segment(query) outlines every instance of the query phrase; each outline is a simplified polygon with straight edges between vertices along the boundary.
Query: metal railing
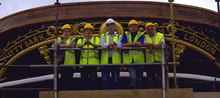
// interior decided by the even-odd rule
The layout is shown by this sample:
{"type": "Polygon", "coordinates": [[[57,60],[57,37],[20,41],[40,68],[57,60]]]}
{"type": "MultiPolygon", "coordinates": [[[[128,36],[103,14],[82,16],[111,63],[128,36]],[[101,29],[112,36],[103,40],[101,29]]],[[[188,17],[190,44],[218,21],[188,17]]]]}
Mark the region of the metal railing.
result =
{"type": "MultiPolygon", "coordinates": [[[[65,67],[80,66],[101,66],[99,65],[104,66],[118,66],[125,65],[129,66],[134,65],[138,66],[141,65],[161,65],[162,69],[161,72],[162,70],[162,82],[163,98],[167,97],[166,96],[166,88],[168,88],[169,88],[167,84],[167,87],[166,86],[166,79],[167,81],[168,82],[168,74],[167,72],[165,76],[165,64],[171,65],[171,64],[173,65],[177,65],[180,63],[178,62],[168,62],[168,60],[166,60],[166,64],[165,62],[164,51],[165,47],[163,43],[161,48],[162,50],[162,62],[160,63],[139,63],[123,64],[124,63],[120,64],[82,64],[66,65],[61,65],[61,67],[65,67]],[[167,76],[167,79],[164,78],[167,76]]],[[[98,50],[111,49],[109,48],[104,48],[98,47],[100,48],[59,48],[61,49],[55,48],[49,48],[49,50],[54,50],[55,52],[65,50],[98,50]]],[[[126,50],[127,49],[132,50],[137,49],[141,50],[141,49],[145,50],[143,49],[148,49],[148,47],[123,47],[118,49],[122,50],[126,50]]],[[[121,51],[121,55],[123,59],[123,51],[121,51]]],[[[57,93],[55,89],[54,90],[55,94],[57,93]]],[[[54,79],[55,82],[58,79],[54,79]]],[[[54,84],[54,86],[57,86],[57,84],[54,84]]],[[[146,59],[145,57],[147,56],[144,56],[144,59],[146,59]]],[[[57,74],[59,73],[55,73],[53,74],[57,74]]],[[[170,83],[167,83],[168,85],[170,83]]],[[[44,66],[46,67],[45,64],[44,66]]],[[[58,71],[53,71],[56,72],[58,71]]],[[[56,78],[58,77],[53,77],[56,78]]],[[[56,66],[55,64],[54,66],[56,66]]],[[[60,66],[59,64],[58,66],[60,66]]],[[[55,98],[57,98],[56,96],[55,98]]]]}
{"type": "MultiPolygon", "coordinates": [[[[164,45],[162,45],[162,62],[160,63],[139,63],[123,64],[124,63],[118,64],[80,64],[68,65],[64,65],[62,64],[58,66],[62,67],[66,67],[81,66],[122,66],[126,65],[129,66],[134,65],[138,66],[143,65],[147,66],[149,65],[153,66],[154,65],[161,65],[162,69],[161,72],[162,70],[162,84],[163,94],[163,98],[165,98],[165,91],[167,87],[168,88],[169,88],[168,85],[166,86],[166,82],[168,82],[169,81],[166,81],[165,76],[168,76],[168,72],[166,75],[165,70],[165,64],[172,65],[177,65],[180,63],[178,62],[168,62],[168,60],[165,61],[164,52],[164,45]]],[[[0,67],[23,67],[38,68],[49,67],[53,67],[55,68],[54,75],[54,94],[58,94],[57,84],[58,80],[58,76],[57,78],[58,72],[58,68],[56,64],[52,65],[48,65],[44,64],[46,65],[3,65],[0,67]]],[[[104,48],[98,47],[100,48],[59,48],[61,49],[55,48],[50,48],[48,49],[56,52],[59,50],[61,51],[70,50],[97,50],[112,49],[110,48],[104,48]]],[[[144,49],[148,49],[148,47],[121,47],[123,48],[119,48],[119,50],[123,50],[130,49],[128,50],[136,49],[140,49],[138,50],[144,49]]],[[[56,95],[53,97],[58,98],[58,96],[56,95]]],[[[121,54],[123,57],[122,51],[121,54]]],[[[168,84],[170,84],[168,83],[167,83],[168,84]]]]}

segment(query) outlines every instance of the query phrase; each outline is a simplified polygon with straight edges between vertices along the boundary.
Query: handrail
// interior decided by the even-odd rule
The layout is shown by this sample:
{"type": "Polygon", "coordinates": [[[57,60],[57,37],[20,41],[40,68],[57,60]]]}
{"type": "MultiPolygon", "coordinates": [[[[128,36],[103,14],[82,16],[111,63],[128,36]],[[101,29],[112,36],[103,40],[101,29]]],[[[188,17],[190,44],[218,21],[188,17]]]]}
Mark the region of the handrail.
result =
{"type": "Polygon", "coordinates": [[[14,55],[10,55],[8,56],[7,56],[3,58],[0,59],[0,62],[12,57],[14,55]]]}
{"type": "MultiPolygon", "coordinates": [[[[129,64],[131,63],[127,64],[122,63],[120,64],[79,64],[69,65],[65,65],[61,64],[60,66],[62,67],[66,67],[81,66],[121,66],[130,65],[128,66],[133,65],[138,65],[136,66],[143,65],[160,65],[163,63],[133,63],[129,64]]],[[[44,67],[54,67],[51,65],[1,65],[0,67],[32,67],[33,69],[33,67],[37,68],[44,67]]],[[[168,65],[173,65],[180,64],[180,62],[168,62],[168,65]]]]}
{"type": "Polygon", "coordinates": [[[9,91],[22,90],[34,90],[38,91],[38,90],[42,91],[43,89],[45,91],[50,90],[54,90],[51,88],[0,88],[0,91],[9,91]]]}
{"type": "MultiPolygon", "coordinates": [[[[20,85],[26,84],[39,82],[52,80],[53,78],[53,74],[49,74],[47,75],[40,76],[34,77],[30,77],[17,80],[9,81],[2,83],[0,83],[0,89],[4,87],[10,87],[20,85]]],[[[184,73],[177,73],[177,78],[184,79],[200,80],[203,82],[213,82],[220,83],[220,78],[216,77],[201,75],[196,74],[184,73]]],[[[127,72],[120,72],[120,76],[118,77],[129,77],[129,73],[127,72]]],[[[74,73],[73,78],[80,78],[80,74],[81,73],[78,72],[74,73]]],[[[169,77],[167,78],[172,78],[174,77],[173,73],[169,73],[169,77]]],[[[97,72],[97,76],[100,77],[101,77],[101,72],[97,72]]],[[[144,74],[143,76],[145,77],[148,75],[144,74]]],[[[60,75],[59,76],[60,78],[60,75]]]]}
{"type": "MultiPolygon", "coordinates": [[[[108,50],[113,48],[105,48],[99,47],[97,48],[61,48],[58,50],[108,50]]],[[[149,49],[149,47],[122,47],[117,49],[127,50],[125,49],[132,49],[130,50],[137,49],[141,49],[139,50],[144,49],[149,49]]],[[[48,48],[48,50],[57,50],[54,48],[48,48]]],[[[168,46],[167,45],[167,47],[168,47],[168,46]]]]}

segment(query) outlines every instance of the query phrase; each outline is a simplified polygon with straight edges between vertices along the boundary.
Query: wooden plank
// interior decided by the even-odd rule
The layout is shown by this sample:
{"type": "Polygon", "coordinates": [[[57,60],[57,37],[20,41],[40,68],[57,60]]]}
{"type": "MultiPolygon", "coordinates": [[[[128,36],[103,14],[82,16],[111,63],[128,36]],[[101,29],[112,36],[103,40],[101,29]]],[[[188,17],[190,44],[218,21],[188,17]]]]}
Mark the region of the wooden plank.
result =
{"type": "MultiPolygon", "coordinates": [[[[129,89],[127,90],[124,89],[120,90],[84,90],[66,91],[59,91],[58,97],[61,98],[162,98],[162,89],[129,89]]],[[[185,88],[183,89],[168,89],[166,93],[166,98],[193,98],[193,89],[189,88],[185,88]]],[[[53,91],[40,91],[39,94],[39,98],[54,98],[53,91]]]]}
{"type": "Polygon", "coordinates": [[[220,98],[220,92],[194,92],[194,98],[220,98]]]}

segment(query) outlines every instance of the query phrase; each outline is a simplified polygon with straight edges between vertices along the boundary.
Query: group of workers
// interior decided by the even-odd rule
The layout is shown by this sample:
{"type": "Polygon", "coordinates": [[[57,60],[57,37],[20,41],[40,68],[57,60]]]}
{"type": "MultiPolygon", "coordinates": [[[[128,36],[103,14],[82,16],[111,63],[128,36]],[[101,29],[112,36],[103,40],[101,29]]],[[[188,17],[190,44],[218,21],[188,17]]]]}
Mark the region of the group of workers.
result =
{"type": "MultiPolygon", "coordinates": [[[[101,52],[101,56],[99,60],[99,50],[81,50],[80,59],[79,64],[100,64],[101,75],[102,77],[102,89],[119,89],[120,86],[119,81],[120,70],[120,66],[101,66],[103,64],[121,64],[119,63],[129,64],[126,66],[130,76],[128,88],[133,89],[142,89],[143,72],[147,71],[147,86],[150,88],[160,88],[162,87],[161,83],[162,79],[161,74],[161,66],[159,65],[146,66],[142,65],[128,65],[134,63],[149,63],[162,62],[162,54],[161,45],[165,44],[164,35],[161,33],[156,31],[156,28],[154,24],[150,22],[147,23],[145,27],[147,33],[139,32],[138,29],[139,25],[136,20],[131,20],[128,24],[128,31],[125,31],[123,35],[118,34],[116,28],[116,22],[110,17],[106,22],[106,27],[107,29],[105,33],[100,35],[100,37],[93,37],[92,35],[94,32],[94,27],[88,22],[84,27],[84,38],[76,40],[75,38],[70,38],[71,31],[71,27],[69,24],[65,24],[62,28],[62,37],[59,37],[52,45],[52,49],[58,45],[62,48],[95,48],[100,47],[104,48],[101,52]],[[121,50],[120,47],[150,47],[144,50],[143,49],[129,50],[121,50]],[[110,48],[106,50],[105,48],[110,48]],[[122,56],[121,51],[123,51],[122,56]],[[123,57],[123,60],[120,59],[123,57]],[[112,81],[112,83],[109,82],[112,81]]],[[[79,66],[80,71],[82,83],[84,89],[97,89],[97,66],[79,66]]],[[[61,76],[60,85],[61,83],[61,90],[68,90],[73,89],[71,85],[73,76],[74,68],[70,67],[62,67],[60,72],[61,76]]],[[[76,63],[75,58],[75,50],[67,50],[65,51],[61,51],[58,56],[58,61],[62,64],[72,65],[76,63]]]]}

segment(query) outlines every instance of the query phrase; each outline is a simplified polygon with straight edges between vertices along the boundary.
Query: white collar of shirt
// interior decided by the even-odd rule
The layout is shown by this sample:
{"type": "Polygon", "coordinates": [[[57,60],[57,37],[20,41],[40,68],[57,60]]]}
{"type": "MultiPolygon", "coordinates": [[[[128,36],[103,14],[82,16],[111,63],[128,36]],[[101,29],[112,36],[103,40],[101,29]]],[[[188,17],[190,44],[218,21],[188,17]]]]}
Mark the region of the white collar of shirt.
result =
{"type": "Polygon", "coordinates": [[[155,35],[151,37],[154,43],[157,33],[155,33],[155,35]]]}
{"type": "Polygon", "coordinates": [[[114,31],[114,35],[110,35],[107,31],[106,35],[107,34],[111,36],[115,36],[116,34],[114,31]]]}

